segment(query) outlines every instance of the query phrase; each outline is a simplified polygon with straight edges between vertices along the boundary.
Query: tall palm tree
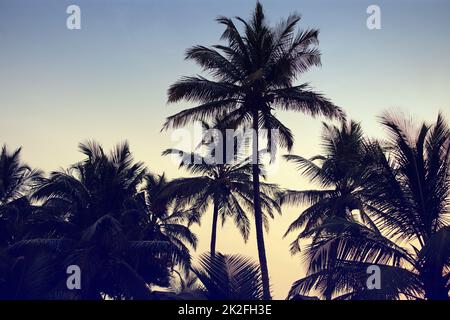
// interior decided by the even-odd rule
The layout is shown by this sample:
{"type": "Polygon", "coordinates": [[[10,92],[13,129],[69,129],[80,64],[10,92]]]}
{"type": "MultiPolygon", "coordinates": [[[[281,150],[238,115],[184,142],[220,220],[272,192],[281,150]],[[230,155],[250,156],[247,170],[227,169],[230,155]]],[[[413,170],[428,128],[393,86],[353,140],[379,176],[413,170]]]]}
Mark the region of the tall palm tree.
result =
{"type": "MultiPolygon", "coordinates": [[[[320,55],[318,49],[314,47],[318,42],[318,30],[308,30],[296,32],[296,26],[300,19],[298,15],[291,15],[276,27],[272,27],[267,24],[261,4],[258,2],[252,17],[249,21],[237,18],[243,25],[243,31],[239,31],[231,18],[220,17],[216,20],[226,28],[221,38],[227,41],[227,45],[217,45],[211,48],[203,46],[195,46],[187,51],[186,58],[193,60],[212,76],[213,80],[198,76],[183,78],[169,88],[168,102],[177,102],[184,99],[188,101],[199,102],[199,106],[182,111],[168,118],[163,128],[183,126],[191,121],[204,120],[222,114],[227,114],[226,121],[252,127],[254,131],[253,153],[254,163],[252,167],[253,185],[253,196],[258,252],[264,287],[264,299],[270,299],[270,288],[264,239],[260,192],[258,151],[259,147],[259,129],[263,128],[278,129],[279,143],[288,149],[292,148],[293,140],[292,132],[279,121],[274,113],[275,109],[297,111],[303,112],[313,116],[320,115],[331,117],[344,118],[343,111],[321,95],[311,90],[307,84],[294,85],[295,80],[312,66],[320,65],[320,55]]],[[[269,134],[268,139],[270,144],[272,138],[269,134]]]]}
{"type": "MultiPolygon", "coordinates": [[[[363,179],[367,165],[367,156],[365,150],[366,143],[360,125],[352,121],[348,122],[343,121],[339,127],[323,123],[322,145],[325,152],[323,155],[317,155],[309,159],[295,155],[284,155],[287,161],[295,163],[305,176],[309,177],[312,182],[318,184],[322,189],[304,190],[300,191],[290,190],[283,192],[280,198],[280,203],[286,203],[292,205],[309,205],[289,227],[285,236],[301,228],[303,229],[291,244],[290,249],[292,255],[300,252],[300,240],[314,236],[314,230],[328,218],[333,216],[348,219],[353,219],[353,210],[358,209],[362,218],[366,221],[371,221],[366,215],[360,193],[363,185],[363,179]]],[[[332,284],[329,283],[325,295],[327,300],[331,299],[332,284]]],[[[330,248],[329,256],[331,261],[332,253],[336,254],[337,248],[330,248]]]]}
{"type": "Polygon", "coordinates": [[[372,144],[369,151],[373,154],[373,163],[366,178],[362,196],[367,213],[372,222],[338,217],[330,217],[314,230],[315,237],[306,252],[310,262],[307,276],[293,284],[290,295],[316,289],[324,293],[331,288],[332,293],[340,299],[396,299],[400,298],[417,299],[448,299],[450,287],[450,228],[449,224],[450,184],[449,173],[450,131],[443,117],[439,115],[436,122],[431,126],[424,124],[417,130],[391,115],[387,114],[382,117],[382,124],[389,130],[390,138],[383,148],[379,145],[372,144]],[[367,268],[372,265],[379,267],[381,271],[381,288],[377,290],[369,290],[366,285],[367,268]],[[338,247],[336,254],[329,255],[332,247],[338,247]]]}

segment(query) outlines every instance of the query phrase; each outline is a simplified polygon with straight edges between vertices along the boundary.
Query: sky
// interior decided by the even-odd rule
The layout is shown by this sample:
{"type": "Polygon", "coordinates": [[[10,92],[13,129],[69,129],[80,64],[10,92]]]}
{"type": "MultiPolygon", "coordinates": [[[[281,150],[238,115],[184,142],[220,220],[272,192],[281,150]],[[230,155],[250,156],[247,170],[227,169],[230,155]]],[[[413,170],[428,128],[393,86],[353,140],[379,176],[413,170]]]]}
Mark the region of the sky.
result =
{"type": "MultiPolygon", "coordinates": [[[[175,146],[170,132],[159,132],[166,117],[193,105],[186,102],[167,106],[167,88],[182,76],[200,74],[200,68],[184,59],[185,50],[194,45],[213,45],[219,43],[223,28],[213,20],[220,15],[248,17],[255,5],[255,0],[38,0],[0,0],[0,144],[6,143],[10,148],[23,147],[23,159],[32,166],[49,172],[82,160],[77,148],[78,142],[93,138],[108,148],[127,139],[137,160],[144,161],[152,172],[175,177],[185,174],[179,171],[175,163],[161,156],[162,150],[175,146]],[[66,28],[67,8],[72,3],[81,8],[81,30],[70,30],[66,28]]],[[[300,28],[320,28],[320,49],[322,53],[322,67],[312,69],[301,77],[297,83],[307,82],[344,109],[349,117],[361,123],[366,134],[371,137],[383,138],[385,134],[377,119],[385,110],[399,110],[417,121],[433,121],[440,110],[448,119],[450,114],[450,94],[448,77],[450,68],[450,0],[340,0],[264,0],[263,4],[269,21],[274,25],[294,11],[302,15],[300,28]],[[374,4],[381,8],[381,30],[369,30],[366,25],[368,6],[374,4]]],[[[302,209],[288,207],[272,223],[266,242],[272,287],[275,298],[284,299],[293,281],[305,275],[305,265],[300,256],[290,256],[288,246],[293,237],[281,238],[285,231],[302,209]]],[[[279,112],[278,116],[295,134],[296,141],[293,153],[308,157],[320,153],[321,119],[311,119],[305,115],[279,112]]],[[[227,223],[218,233],[218,250],[227,253],[240,253],[257,258],[255,235],[245,245],[232,224],[227,223]]],[[[269,175],[269,180],[287,188],[304,189],[315,187],[298,174],[293,166],[283,163],[269,175]]],[[[205,217],[200,227],[194,228],[200,239],[198,253],[208,250],[211,218],[205,217]]]]}

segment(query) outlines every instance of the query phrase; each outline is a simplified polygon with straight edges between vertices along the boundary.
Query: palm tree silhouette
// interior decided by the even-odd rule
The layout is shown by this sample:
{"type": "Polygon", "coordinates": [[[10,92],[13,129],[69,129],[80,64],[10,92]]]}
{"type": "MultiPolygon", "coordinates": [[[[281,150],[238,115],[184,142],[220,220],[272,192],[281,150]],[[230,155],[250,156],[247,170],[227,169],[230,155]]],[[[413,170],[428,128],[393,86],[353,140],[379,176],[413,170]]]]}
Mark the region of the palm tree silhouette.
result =
{"type": "Polygon", "coordinates": [[[450,287],[448,283],[449,271],[448,267],[450,230],[448,226],[449,171],[449,129],[442,116],[438,116],[437,121],[431,126],[424,124],[416,131],[402,120],[386,113],[382,118],[382,123],[390,132],[390,140],[384,143],[385,148],[375,142],[367,148],[373,161],[364,180],[364,188],[361,193],[368,219],[344,218],[336,216],[325,219],[321,225],[311,230],[314,234],[313,243],[305,250],[310,262],[307,276],[293,284],[290,296],[317,288],[323,293],[330,290],[339,299],[397,299],[401,298],[416,299],[448,299],[450,287]],[[372,265],[378,266],[381,272],[381,288],[377,290],[369,290],[366,285],[367,268],[372,265]],[[333,247],[338,249],[332,252],[333,247]]]}
{"type": "MultiPolygon", "coordinates": [[[[187,50],[186,58],[193,60],[212,75],[213,80],[198,76],[182,78],[168,89],[168,102],[177,102],[184,99],[188,101],[199,102],[199,106],[182,111],[168,118],[163,128],[180,127],[192,121],[203,120],[222,114],[227,114],[226,122],[252,127],[256,136],[253,142],[254,162],[252,168],[253,198],[258,252],[264,287],[264,299],[270,299],[270,288],[264,239],[260,192],[258,151],[259,147],[259,128],[278,129],[280,145],[290,149],[293,144],[292,132],[279,121],[274,113],[275,109],[303,112],[313,116],[322,115],[329,117],[344,118],[344,112],[321,95],[311,90],[307,84],[296,85],[292,84],[300,75],[312,66],[321,64],[319,50],[313,46],[318,43],[318,30],[307,30],[296,33],[295,28],[301,17],[293,14],[274,28],[267,24],[261,4],[258,2],[252,17],[249,21],[237,18],[243,25],[243,32],[239,31],[232,19],[221,17],[216,20],[227,28],[221,38],[227,41],[227,45],[217,45],[212,48],[197,46],[187,50]]],[[[270,134],[267,139],[271,142],[270,134]]]]}
{"type": "Polygon", "coordinates": [[[0,206],[4,206],[27,195],[30,188],[42,173],[40,171],[31,169],[30,167],[22,163],[20,159],[21,147],[12,152],[9,152],[5,144],[1,149],[0,158],[0,206]]]}
{"type": "Polygon", "coordinates": [[[127,143],[119,145],[109,154],[105,153],[100,145],[94,142],[84,143],[80,144],[80,148],[87,158],[66,171],[53,172],[50,177],[41,181],[33,194],[33,198],[43,202],[41,210],[51,218],[52,237],[27,239],[16,243],[8,249],[16,256],[27,256],[29,252],[37,253],[43,257],[54,257],[45,265],[54,273],[48,282],[55,288],[44,295],[51,298],[73,298],[96,299],[107,297],[118,299],[129,298],[148,298],[150,295],[149,284],[167,285],[170,270],[177,264],[189,269],[190,263],[190,255],[183,243],[195,244],[195,238],[179,225],[175,216],[165,215],[160,212],[149,212],[144,194],[137,191],[146,176],[150,180],[142,163],[134,162],[127,143]],[[67,265],[79,265],[82,272],[82,289],[76,292],[69,292],[65,286],[65,272],[67,265]],[[146,216],[142,219],[133,219],[137,212],[146,216]]]}
{"type": "MultiPolygon", "coordinates": [[[[371,159],[366,149],[371,142],[364,138],[360,125],[352,121],[348,122],[343,121],[339,127],[323,123],[322,145],[325,152],[324,155],[317,155],[309,159],[294,155],[284,155],[286,160],[295,163],[305,176],[309,177],[311,181],[319,185],[323,189],[317,190],[305,190],[301,191],[289,190],[283,192],[280,198],[280,203],[287,203],[293,205],[309,205],[289,227],[285,236],[301,228],[303,229],[292,243],[290,249],[292,254],[300,252],[300,240],[315,236],[314,231],[329,218],[336,217],[353,220],[354,216],[353,210],[358,210],[359,217],[367,223],[372,223],[366,212],[361,194],[364,186],[364,178],[368,170],[368,165],[371,159]]],[[[330,264],[337,259],[337,248],[333,245],[328,252],[330,264]]],[[[331,299],[332,288],[333,283],[329,282],[324,293],[327,300],[331,299]]]]}
{"type": "MultiPolygon", "coordinates": [[[[216,251],[217,228],[219,216],[223,224],[228,216],[232,219],[246,242],[250,232],[250,221],[245,210],[251,210],[253,206],[252,198],[253,194],[252,185],[252,167],[249,159],[239,159],[239,147],[235,141],[228,141],[225,123],[218,118],[211,127],[206,123],[202,123],[205,130],[200,146],[205,145],[207,150],[205,156],[198,153],[189,153],[175,149],[164,150],[163,155],[175,154],[181,157],[180,168],[185,168],[192,174],[201,174],[198,176],[174,179],[174,183],[183,195],[191,203],[190,218],[191,222],[200,222],[201,217],[212,202],[213,210],[210,247],[210,252],[213,256],[216,251]],[[215,133],[219,134],[221,139],[210,136],[215,133]],[[233,148],[232,152],[227,154],[227,148],[233,148]],[[207,130],[217,130],[212,133],[207,130]],[[209,143],[211,137],[213,142],[209,143]]],[[[264,223],[268,227],[268,217],[273,218],[273,211],[281,212],[278,204],[273,198],[278,192],[278,188],[273,184],[262,183],[262,190],[261,199],[264,223]]],[[[264,177],[264,172],[260,169],[260,174],[264,177]]]]}
{"type": "Polygon", "coordinates": [[[12,245],[22,240],[33,236],[33,229],[32,224],[37,222],[34,218],[33,213],[35,209],[29,200],[29,193],[34,184],[40,179],[41,175],[40,171],[32,169],[21,161],[20,157],[21,149],[17,149],[10,152],[5,145],[1,148],[0,159],[0,273],[0,299],[20,298],[24,296],[23,292],[35,293],[37,297],[40,292],[34,291],[26,285],[26,280],[30,279],[29,275],[35,275],[38,271],[42,275],[41,280],[46,278],[40,267],[43,259],[34,259],[34,263],[27,263],[32,261],[25,260],[23,257],[16,257],[10,254],[9,249],[12,245]]]}
{"type": "MultiPolygon", "coordinates": [[[[124,226],[128,231],[128,237],[142,241],[148,241],[150,246],[154,240],[164,241],[173,245],[180,251],[182,259],[174,262],[188,268],[190,256],[189,249],[191,248],[195,249],[197,245],[198,239],[185,224],[188,222],[188,216],[186,211],[179,200],[182,190],[175,181],[171,181],[166,178],[164,174],[158,176],[148,173],[144,178],[144,185],[134,198],[126,204],[123,221],[124,226]]],[[[172,258],[179,258],[177,254],[172,258]]]]}
{"type": "Polygon", "coordinates": [[[34,170],[25,164],[21,162],[20,157],[21,148],[17,149],[13,152],[9,152],[6,146],[3,146],[0,155],[0,247],[10,245],[19,240],[27,236],[30,230],[27,227],[32,209],[28,196],[30,190],[39,179],[41,175],[40,170],[34,170]]]}
{"type": "Polygon", "coordinates": [[[361,193],[364,185],[364,178],[366,174],[369,157],[365,151],[366,145],[370,144],[364,137],[360,125],[354,122],[342,122],[339,127],[323,123],[322,145],[325,153],[308,159],[295,155],[284,155],[286,160],[295,164],[302,174],[309,178],[311,182],[316,184],[322,189],[304,190],[300,191],[294,190],[286,190],[280,194],[280,203],[292,205],[309,205],[289,227],[285,236],[301,228],[303,228],[291,245],[291,254],[300,252],[300,240],[312,236],[312,231],[323,223],[325,219],[333,216],[352,219],[352,210],[358,209],[363,219],[367,218],[361,193]]]}
{"type": "Polygon", "coordinates": [[[28,227],[29,218],[33,208],[28,198],[29,191],[39,179],[41,175],[40,170],[34,170],[20,161],[20,148],[10,153],[5,145],[3,146],[0,155],[0,246],[7,246],[27,236],[30,231],[28,227]]]}

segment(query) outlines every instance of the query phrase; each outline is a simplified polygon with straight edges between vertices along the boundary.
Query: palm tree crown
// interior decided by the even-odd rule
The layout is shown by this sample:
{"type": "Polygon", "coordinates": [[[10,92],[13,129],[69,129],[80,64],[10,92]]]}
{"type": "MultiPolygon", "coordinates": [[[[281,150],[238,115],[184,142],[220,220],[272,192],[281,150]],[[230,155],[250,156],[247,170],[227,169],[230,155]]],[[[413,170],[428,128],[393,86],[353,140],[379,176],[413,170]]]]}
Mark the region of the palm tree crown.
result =
{"type": "Polygon", "coordinates": [[[284,158],[288,161],[296,164],[299,170],[314,183],[322,189],[304,190],[300,191],[294,190],[287,190],[281,193],[280,204],[301,205],[309,205],[289,227],[286,234],[291,233],[298,229],[303,228],[296,239],[291,245],[291,252],[296,253],[300,251],[299,240],[311,236],[311,232],[328,218],[333,216],[352,219],[353,215],[352,210],[359,210],[362,218],[366,218],[361,192],[364,185],[364,178],[367,173],[370,155],[366,152],[366,148],[370,143],[363,135],[360,125],[354,122],[343,122],[339,127],[323,123],[322,143],[325,154],[317,155],[309,159],[295,155],[285,155],[284,158]]]}
{"type": "MultiPolygon", "coordinates": [[[[174,183],[180,191],[179,192],[190,204],[190,221],[199,223],[202,215],[212,202],[213,208],[213,214],[210,253],[215,255],[217,224],[219,217],[224,224],[227,217],[232,218],[236,226],[245,240],[248,240],[250,229],[250,220],[246,213],[253,205],[252,197],[253,193],[251,179],[252,167],[249,159],[239,159],[239,147],[235,143],[232,154],[227,154],[227,147],[231,141],[227,141],[225,122],[218,120],[211,127],[204,122],[203,127],[208,130],[215,129],[222,138],[209,144],[208,138],[212,138],[210,132],[206,131],[203,137],[201,145],[206,147],[206,156],[196,153],[189,153],[175,149],[169,149],[163,152],[163,155],[175,154],[181,157],[180,167],[187,169],[192,174],[201,174],[198,176],[174,179],[174,183]],[[216,152],[221,154],[216,157],[216,152]],[[231,159],[226,160],[227,156],[231,159]]],[[[274,199],[274,195],[279,191],[275,185],[263,183],[261,198],[265,224],[268,228],[268,221],[267,216],[273,218],[273,211],[281,212],[278,204],[274,199]]],[[[263,169],[259,172],[264,176],[263,169]]]]}
{"type": "MultiPolygon", "coordinates": [[[[344,118],[344,112],[320,94],[311,90],[307,84],[294,85],[295,80],[312,66],[320,65],[320,55],[316,46],[318,42],[318,30],[308,30],[296,32],[296,26],[300,19],[299,15],[292,15],[275,27],[268,25],[261,5],[258,1],[252,17],[249,21],[240,18],[236,18],[244,27],[240,32],[231,18],[221,17],[216,20],[226,28],[221,38],[226,41],[227,45],[216,45],[212,47],[196,46],[186,51],[186,59],[193,60],[212,76],[212,80],[199,76],[183,78],[170,87],[168,93],[169,103],[184,100],[200,103],[199,106],[182,111],[168,118],[163,128],[183,126],[189,122],[203,120],[220,115],[227,115],[223,120],[233,126],[242,125],[252,127],[255,133],[253,144],[255,162],[252,167],[253,185],[253,198],[258,251],[264,286],[264,299],[270,299],[269,278],[265,248],[261,207],[258,159],[259,141],[258,133],[260,128],[274,129],[278,130],[277,141],[280,145],[290,149],[294,143],[291,131],[279,121],[274,113],[275,109],[305,112],[313,116],[322,115],[329,117],[344,118]]],[[[268,133],[268,142],[271,146],[273,137],[268,133]]]]}
{"type": "Polygon", "coordinates": [[[45,261],[42,281],[37,288],[24,293],[24,297],[31,298],[36,290],[40,296],[53,297],[96,299],[107,296],[118,299],[127,298],[149,298],[151,284],[168,285],[170,270],[177,264],[189,269],[190,261],[190,254],[184,243],[195,246],[196,238],[175,217],[149,208],[145,193],[139,193],[140,186],[147,176],[147,183],[151,180],[142,164],[133,160],[127,143],[119,145],[109,154],[105,153],[100,145],[94,142],[79,145],[86,159],[76,164],[67,171],[53,172],[49,178],[42,179],[33,194],[33,198],[42,202],[42,206],[36,211],[36,215],[45,214],[48,224],[35,226],[43,237],[23,240],[14,244],[9,250],[14,255],[28,257],[36,255],[45,261]],[[65,270],[68,265],[78,265],[83,272],[82,289],[75,292],[67,290],[65,282],[66,277],[65,270]],[[140,219],[136,219],[136,213],[141,214],[140,219]]]}
{"type": "Polygon", "coordinates": [[[334,216],[326,219],[311,231],[315,234],[312,244],[305,251],[310,263],[307,276],[293,284],[290,295],[305,293],[314,288],[325,294],[330,293],[341,299],[390,299],[409,298],[448,299],[450,286],[448,282],[450,266],[449,238],[449,151],[449,129],[441,115],[432,126],[424,124],[417,130],[391,115],[384,115],[381,122],[389,131],[391,138],[383,145],[374,143],[369,146],[367,152],[371,154],[372,162],[364,179],[364,187],[360,194],[366,213],[366,219],[334,216]],[[374,265],[380,268],[382,279],[381,290],[370,290],[366,287],[367,268],[374,265]]]}

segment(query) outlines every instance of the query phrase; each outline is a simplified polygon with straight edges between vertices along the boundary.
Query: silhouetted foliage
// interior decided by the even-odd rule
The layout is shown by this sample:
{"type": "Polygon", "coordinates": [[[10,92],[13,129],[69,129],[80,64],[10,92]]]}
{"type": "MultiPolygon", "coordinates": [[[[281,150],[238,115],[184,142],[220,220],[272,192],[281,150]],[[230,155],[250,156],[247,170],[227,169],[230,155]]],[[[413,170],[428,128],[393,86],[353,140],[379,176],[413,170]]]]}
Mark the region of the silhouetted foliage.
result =
{"type": "Polygon", "coordinates": [[[94,142],[80,144],[80,149],[87,158],[64,171],[52,172],[49,178],[41,178],[30,197],[42,205],[32,208],[28,218],[38,222],[32,224],[30,233],[39,237],[27,238],[17,232],[12,236],[21,238],[6,249],[6,256],[3,274],[8,274],[5,288],[1,288],[3,298],[15,298],[30,299],[37,298],[98,299],[106,297],[118,299],[149,297],[151,284],[168,285],[171,269],[178,265],[187,269],[190,265],[190,254],[187,246],[196,244],[196,238],[183,223],[183,216],[177,212],[168,212],[167,203],[170,195],[159,197],[156,188],[166,184],[164,177],[156,178],[147,173],[142,163],[135,163],[126,143],[117,146],[110,154],[106,154],[100,145],[94,142]],[[82,271],[82,290],[69,291],[66,286],[66,268],[70,265],[78,265],[82,271]],[[46,223],[38,223],[44,219],[46,223]]]}
{"type": "Polygon", "coordinates": [[[3,145],[0,155],[0,299],[208,299],[255,300],[271,298],[264,234],[264,228],[283,204],[305,206],[285,234],[298,233],[290,248],[292,255],[301,251],[308,264],[307,274],[292,285],[288,299],[299,300],[317,299],[309,295],[317,295],[326,299],[448,299],[450,288],[450,226],[449,127],[441,114],[432,125],[423,124],[417,128],[403,119],[390,114],[383,115],[380,121],[389,134],[388,140],[372,140],[365,137],[359,123],[345,119],[344,111],[308,85],[296,83],[302,74],[320,63],[317,29],[296,30],[300,17],[294,13],[274,27],[268,24],[259,1],[250,19],[218,17],[217,22],[226,28],[221,37],[223,43],[212,47],[194,46],[186,51],[186,59],[195,61],[211,79],[200,76],[183,77],[168,89],[168,103],[187,101],[198,105],[166,118],[163,129],[182,127],[194,121],[201,121],[205,129],[217,129],[223,138],[227,129],[253,128],[252,159],[242,157],[240,147],[233,147],[232,157],[225,157],[230,140],[222,140],[222,145],[208,143],[212,137],[203,136],[200,146],[206,153],[167,149],[162,155],[175,154],[181,157],[180,166],[191,175],[172,179],[151,172],[144,164],[133,159],[128,143],[118,144],[109,154],[94,140],[78,145],[84,159],[67,168],[45,175],[23,163],[20,158],[21,148],[11,152],[3,145]],[[276,111],[292,111],[339,120],[340,125],[323,124],[323,154],[310,158],[289,154],[284,158],[295,165],[318,188],[307,190],[280,190],[277,185],[259,181],[267,175],[260,160],[260,133],[265,129],[278,129],[277,138],[269,130],[263,138],[271,149],[273,142],[291,152],[294,141],[293,133],[277,117],[276,111]],[[254,217],[259,264],[244,256],[223,254],[216,250],[217,224],[231,218],[245,241],[249,238],[251,226],[250,217],[254,217]],[[191,262],[198,240],[189,227],[199,222],[210,206],[213,214],[210,251],[200,256],[197,264],[191,262]],[[67,266],[78,265],[81,271],[81,289],[72,291],[67,286],[67,266]],[[368,266],[377,266],[381,272],[381,288],[371,291],[366,284],[368,266]]]}
{"type": "MultiPolygon", "coordinates": [[[[400,118],[387,114],[381,118],[382,125],[389,130],[390,137],[387,142],[367,144],[366,151],[372,161],[368,166],[357,194],[362,205],[357,209],[361,212],[359,220],[354,214],[349,214],[344,217],[334,214],[321,218],[318,224],[311,228],[308,235],[313,235],[312,244],[307,247],[305,254],[309,261],[308,275],[293,284],[290,296],[316,290],[325,295],[332,295],[337,299],[422,299],[448,299],[450,286],[449,215],[449,194],[450,190],[449,169],[449,128],[440,114],[432,126],[422,124],[416,131],[411,124],[400,118]],[[369,290],[366,285],[367,268],[372,265],[378,266],[381,271],[381,289],[369,290]]],[[[324,202],[317,197],[313,202],[313,206],[324,202]]]]}
{"type": "Polygon", "coordinates": [[[259,300],[263,297],[261,276],[259,266],[250,259],[239,255],[224,255],[218,252],[215,256],[205,253],[200,257],[199,266],[192,270],[201,282],[205,297],[210,300],[259,300]]]}
{"type": "MultiPolygon", "coordinates": [[[[164,150],[163,155],[176,155],[180,157],[180,168],[185,168],[190,173],[198,176],[174,179],[173,183],[177,185],[184,197],[190,204],[190,215],[189,219],[191,223],[199,223],[202,216],[212,203],[213,212],[210,251],[213,256],[216,250],[217,224],[220,217],[223,225],[228,217],[232,219],[246,242],[249,238],[250,230],[250,220],[246,212],[251,211],[253,206],[252,172],[251,159],[246,158],[242,159],[236,146],[232,153],[227,155],[231,158],[226,161],[227,152],[226,129],[222,121],[219,119],[211,126],[203,122],[204,129],[208,130],[213,129],[217,130],[221,137],[209,142],[211,131],[205,131],[201,146],[206,146],[206,155],[194,152],[186,152],[175,149],[164,150]]],[[[261,204],[263,212],[263,220],[267,229],[269,225],[267,217],[274,218],[273,211],[281,212],[280,207],[274,196],[278,191],[277,186],[266,183],[261,183],[261,204]]],[[[260,164],[260,174],[264,177],[264,168],[260,164]]]]}
{"type": "MultiPolygon", "coordinates": [[[[262,5],[258,2],[251,18],[247,21],[239,17],[235,19],[243,25],[240,31],[231,18],[220,17],[216,20],[226,28],[221,37],[227,45],[216,45],[211,48],[203,46],[195,46],[187,50],[186,58],[194,61],[212,76],[212,80],[199,76],[184,77],[169,88],[168,95],[168,102],[176,102],[184,100],[201,104],[180,112],[167,118],[164,128],[181,127],[192,121],[204,121],[218,116],[233,127],[242,126],[251,127],[256,133],[253,150],[259,150],[259,128],[277,129],[279,133],[277,142],[283,147],[292,148],[294,139],[290,129],[283,125],[276,117],[275,110],[282,110],[302,112],[314,116],[321,115],[331,118],[344,118],[344,112],[320,94],[311,90],[307,84],[294,85],[294,81],[311,67],[320,65],[320,53],[317,48],[319,31],[314,29],[295,31],[301,16],[293,14],[274,27],[269,25],[265,16],[262,5]]],[[[258,251],[264,286],[264,299],[270,299],[269,275],[264,241],[263,220],[261,207],[258,156],[257,161],[252,165],[253,201],[258,251]]],[[[273,137],[269,133],[267,139],[270,147],[273,137]]]]}

